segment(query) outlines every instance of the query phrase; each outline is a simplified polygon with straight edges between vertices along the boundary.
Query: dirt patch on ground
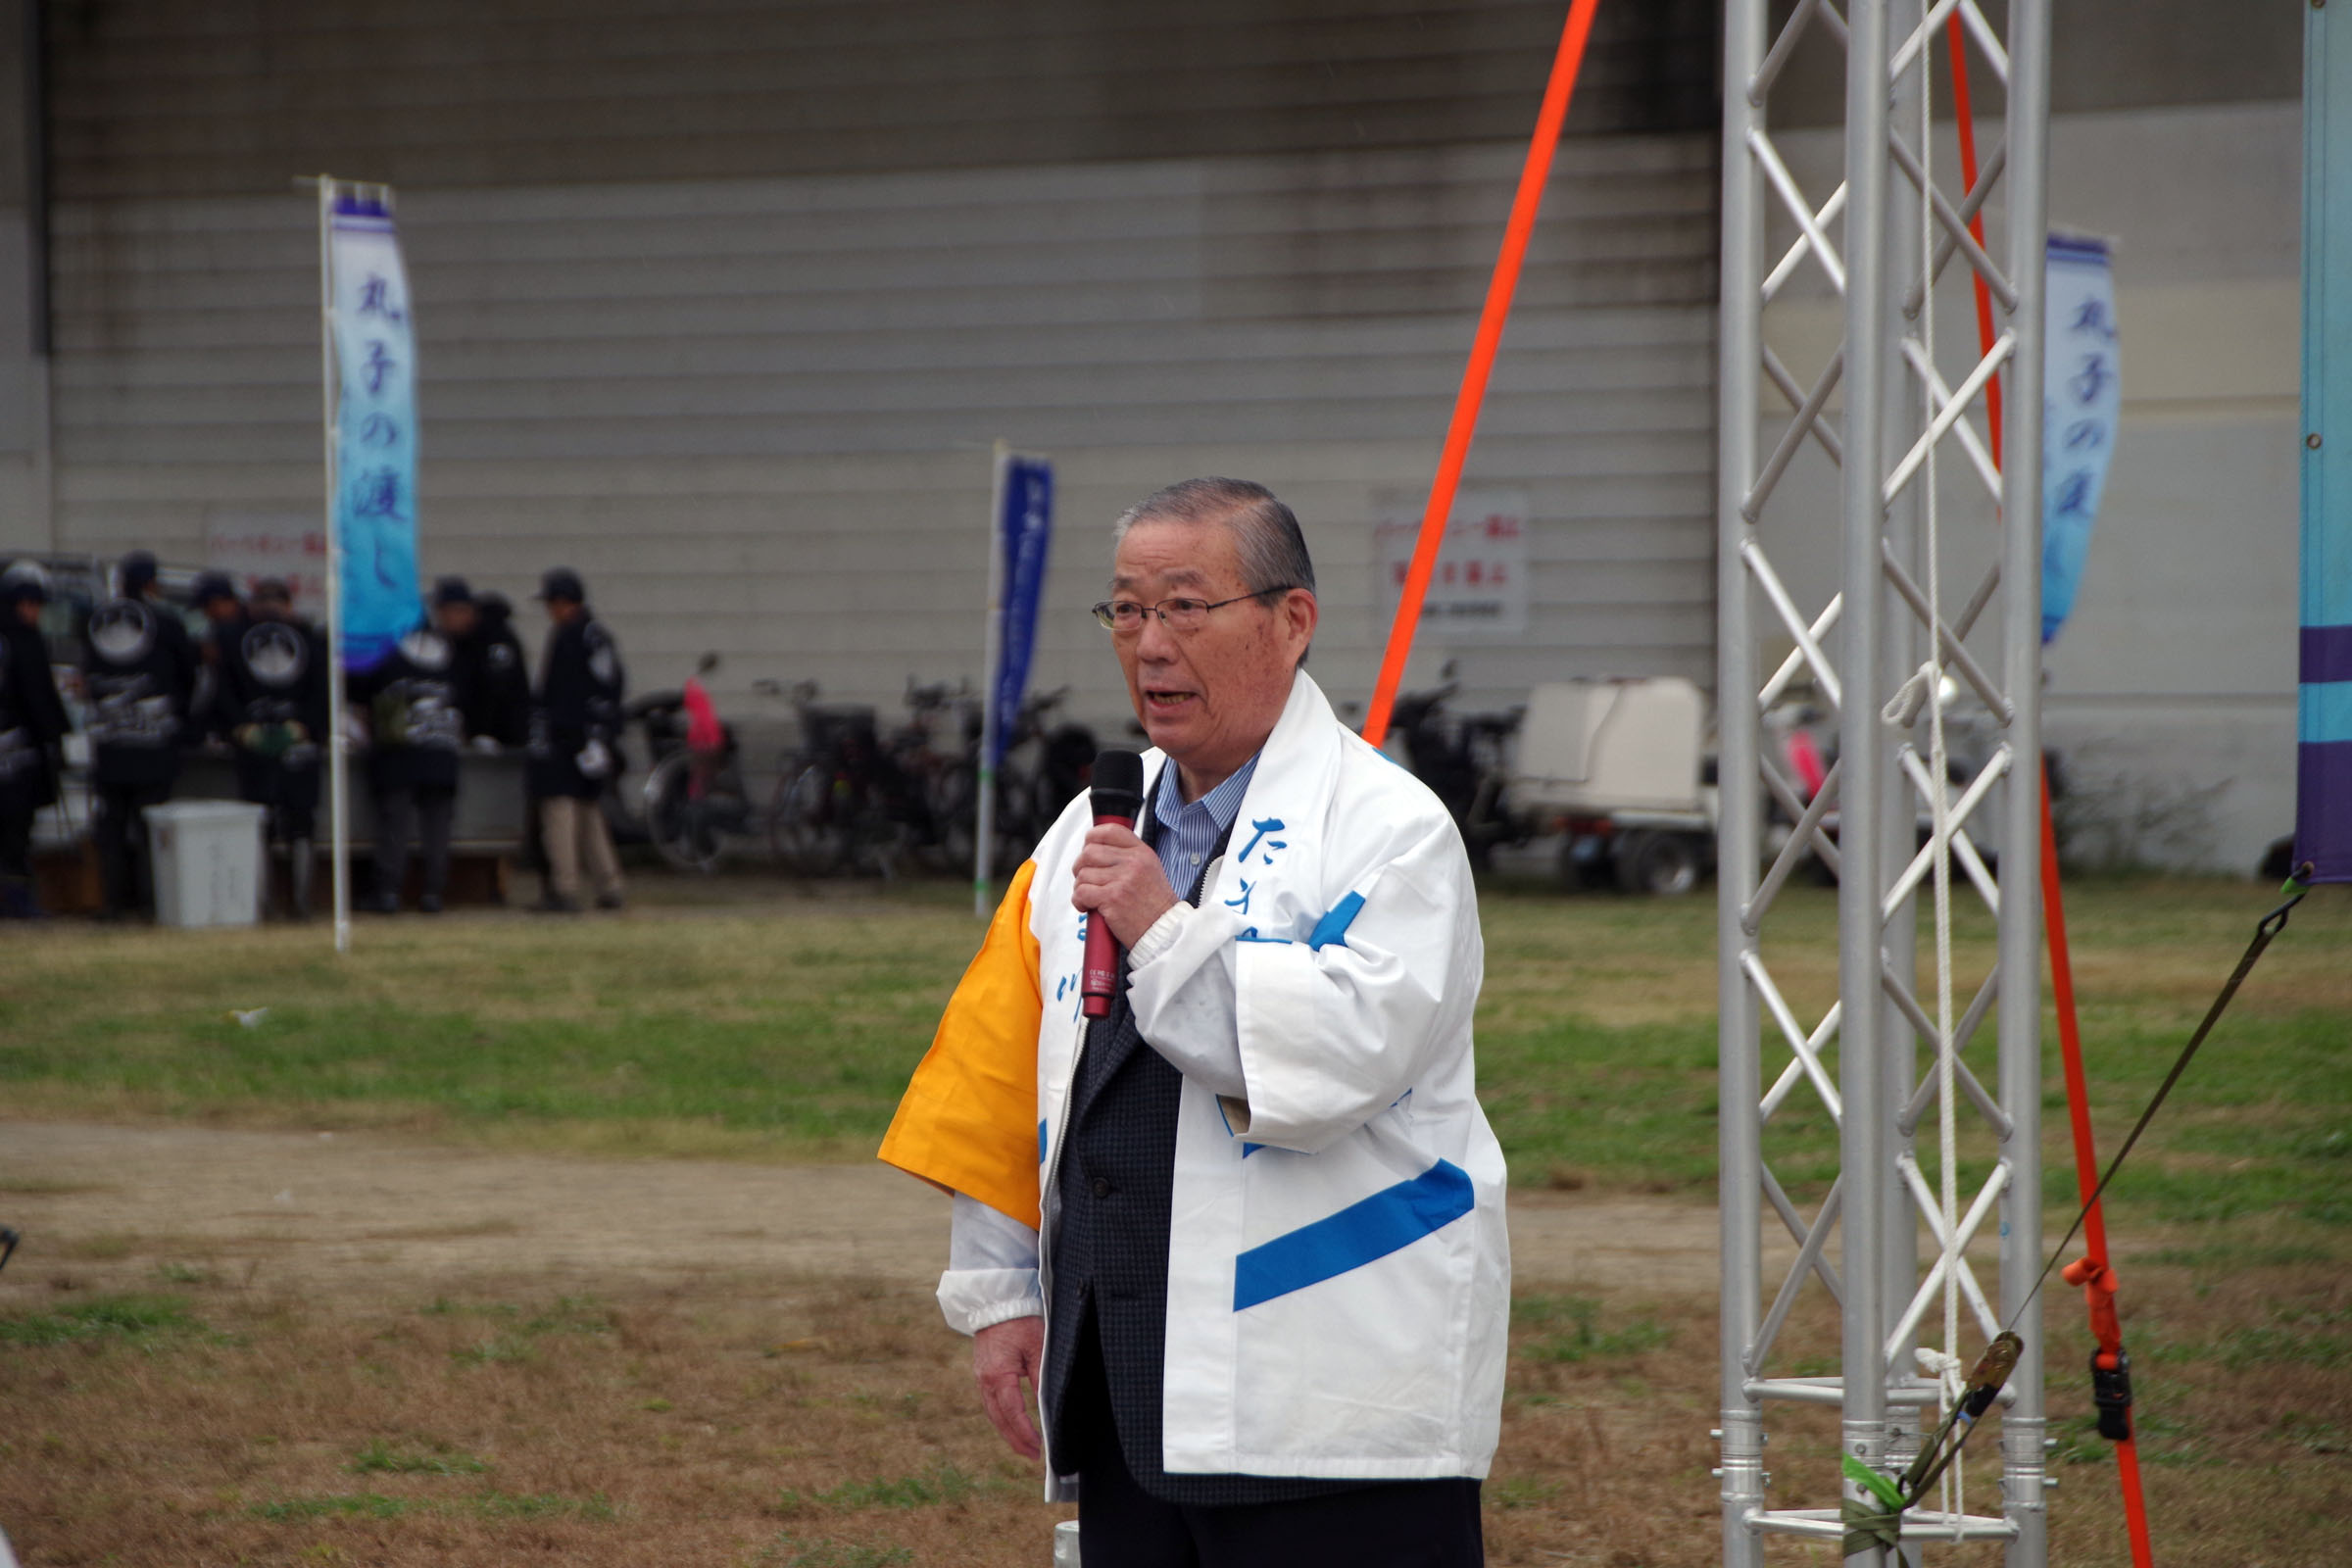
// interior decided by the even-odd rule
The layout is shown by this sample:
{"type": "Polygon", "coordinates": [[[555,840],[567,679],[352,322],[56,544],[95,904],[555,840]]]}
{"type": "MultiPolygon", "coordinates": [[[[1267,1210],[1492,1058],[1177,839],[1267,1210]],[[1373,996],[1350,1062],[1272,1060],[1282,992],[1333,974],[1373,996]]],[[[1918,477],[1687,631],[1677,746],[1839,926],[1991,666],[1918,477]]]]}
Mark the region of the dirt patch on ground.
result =
{"type": "MultiPolygon", "coordinates": [[[[675,1160],[607,1160],[432,1147],[385,1134],[0,1122],[0,1215],[28,1238],[0,1283],[0,1392],[37,1446],[0,1469],[0,1513],[27,1565],[170,1560],[489,1564],[546,1555],[583,1564],[636,1562],[652,1541],[669,1561],[834,1568],[892,1564],[1013,1568],[1043,1560],[1055,1510],[1038,1505],[1035,1474],[994,1439],[971,1398],[965,1348],[941,1324],[929,1294],[946,1250],[946,1202],[935,1193],[878,1164],[788,1167],[675,1160]]],[[[1512,1198],[1530,1388],[1506,1414],[1511,1448],[1531,1473],[1498,1474],[1488,1537],[1497,1563],[1603,1562],[1661,1506],[1691,1514],[1687,1543],[1642,1560],[1695,1568],[1708,1549],[1704,1396],[1652,1380],[1709,1336],[1716,1239],[1712,1211],[1664,1199],[1538,1191],[1512,1198]],[[1594,1477],[1626,1463],[1647,1476],[1632,1497],[1594,1494],[1594,1477]]]]}
{"type": "MultiPolygon", "coordinates": [[[[270,1287],[368,1295],[433,1290],[481,1274],[538,1277],[550,1291],[664,1287],[713,1275],[785,1272],[917,1284],[933,1279],[945,1261],[946,1203],[937,1194],[880,1164],[781,1167],[696,1161],[618,1161],[463,1151],[361,1133],[283,1133],[186,1127],[0,1122],[0,1215],[28,1238],[6,1282],[22,1290],[46,1269],[68,1268],[94,1289],[122,1288],[176,1261],[252,1273],[270,1287]]],[[[1678,1294],[1712,1290],[1718,1239],[1714,1210],[1672,1199],[1534,1191],[1511,1196],[1515,1273],[1523,1285],[1645,1289],[1678,1294]]]]}

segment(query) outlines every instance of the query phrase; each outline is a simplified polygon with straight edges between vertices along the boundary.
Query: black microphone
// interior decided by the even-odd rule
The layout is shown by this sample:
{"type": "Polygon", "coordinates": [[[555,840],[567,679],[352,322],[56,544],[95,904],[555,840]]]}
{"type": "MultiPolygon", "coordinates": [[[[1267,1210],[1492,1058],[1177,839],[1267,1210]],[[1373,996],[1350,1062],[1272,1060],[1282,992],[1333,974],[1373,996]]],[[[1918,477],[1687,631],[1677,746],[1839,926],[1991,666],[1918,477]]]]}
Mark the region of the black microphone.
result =
{"type": "MultiPolygon", "coordinates": [[[[1143,760],[1138,753],[1110,748],[1100,752],[1094,761],[1090,796],[1096,826],[1110,824],[1132,828],[1143,807],[1143,760]]],[[[1088,1018],[1108,1017],[1115,995],[1120,950],[1100,910],[1089,911],[1082,974],[1082,1014],[1088,1018]]]]}

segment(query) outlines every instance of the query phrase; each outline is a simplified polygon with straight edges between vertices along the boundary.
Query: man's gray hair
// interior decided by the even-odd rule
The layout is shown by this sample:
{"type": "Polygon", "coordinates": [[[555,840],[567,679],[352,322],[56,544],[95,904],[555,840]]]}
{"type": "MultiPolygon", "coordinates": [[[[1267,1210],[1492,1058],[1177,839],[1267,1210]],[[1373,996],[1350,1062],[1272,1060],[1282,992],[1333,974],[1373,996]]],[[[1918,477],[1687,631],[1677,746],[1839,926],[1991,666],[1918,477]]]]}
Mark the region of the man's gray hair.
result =
{"type": "Polygon", "coordinates": [[[1156,492],[1123,514],[1114,524],[1114,542],[1141,521],[1222,522],[1232,530],[1244,580],[1256,595],[1269,596],[1285,588],[1315,589],[1314,570],[1296,514],[1267,488],[1251,481],[1212,476],[1184,480],[1156,492]]]}

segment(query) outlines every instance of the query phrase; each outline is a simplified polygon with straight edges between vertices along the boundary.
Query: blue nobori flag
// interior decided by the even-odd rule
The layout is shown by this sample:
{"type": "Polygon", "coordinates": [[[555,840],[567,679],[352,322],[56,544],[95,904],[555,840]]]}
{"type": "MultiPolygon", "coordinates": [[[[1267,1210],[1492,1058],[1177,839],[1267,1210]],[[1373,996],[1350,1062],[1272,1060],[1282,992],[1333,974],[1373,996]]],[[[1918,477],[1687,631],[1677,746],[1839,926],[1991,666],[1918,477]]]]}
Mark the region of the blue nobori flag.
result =
{"type": "Polygon", "coordinates": [[[2352,38],[2332,40],[2328,29],[2345,25],[2340,16],[2316,8],[2306,18],[2301,489],[2301,570],[2295,865],[2309,865],[2314,882],[2352,883],[2352,38]]]}
{"type": "Polygon", "coordinates": [[[2120,363],[2110,250],[2107,241],[2052,233],[2046,245],[2046,318],[2044,361],[2042,637],[2045,645],[2055,638],[2074,607],[2115,441],[2120,413],[2120,363]]]}
{"type": "Polygon", "coordinates": [[[992,768],[1001,765],[1019,713],[1031,667],[1051,544],[1054,486],[1053,466],[1048,459],[1017,454],[1006,457],[998,532],[1004,554],[1004,584],[994,698],[997,719],[992,768]]]}
{"type": "Polygon", "coordinates": [[[342,653],[346,667],[363,671],[379,662],[419,619],[416,489],[417,451],[414,335],[408,284],[392,218],[380,195],[362,189],[342,189],[333,196],[329,235],[331,318],[339,374],[335,524],[341,551],[342,653]]]}

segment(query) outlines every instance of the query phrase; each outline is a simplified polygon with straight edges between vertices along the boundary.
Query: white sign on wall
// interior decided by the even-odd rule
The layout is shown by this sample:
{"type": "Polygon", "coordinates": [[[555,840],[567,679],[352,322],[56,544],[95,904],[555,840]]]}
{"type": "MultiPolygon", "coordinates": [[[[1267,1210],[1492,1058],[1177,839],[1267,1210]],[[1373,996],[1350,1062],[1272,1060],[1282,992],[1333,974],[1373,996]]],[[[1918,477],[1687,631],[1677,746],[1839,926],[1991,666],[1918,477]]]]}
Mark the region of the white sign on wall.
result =
{"type": "Polygon", "coordinates": [[[205,564],[229,576],[241,593],[249,594],[254,583],[264,577],[280,577],[290,586],[295,612],[307,618],[321,619],[325,614],[326,571],[326,544],[322,527],[316,517],[256,515],[216,517],[208,522],[205,564]]]}
{"type": "MultiPolygon", "coordinates": [[[[1463,489],[1458,492],[1422,611],[1422,624],[1435,641],[1505,640],[1525,635],[1528,619],[1527,496],[1521,491],[1463,489]]],[[[1377,601],[1393,620],[1418,537],[1425,493],[1396,491],[1377,495],[1377,601]]]]}

